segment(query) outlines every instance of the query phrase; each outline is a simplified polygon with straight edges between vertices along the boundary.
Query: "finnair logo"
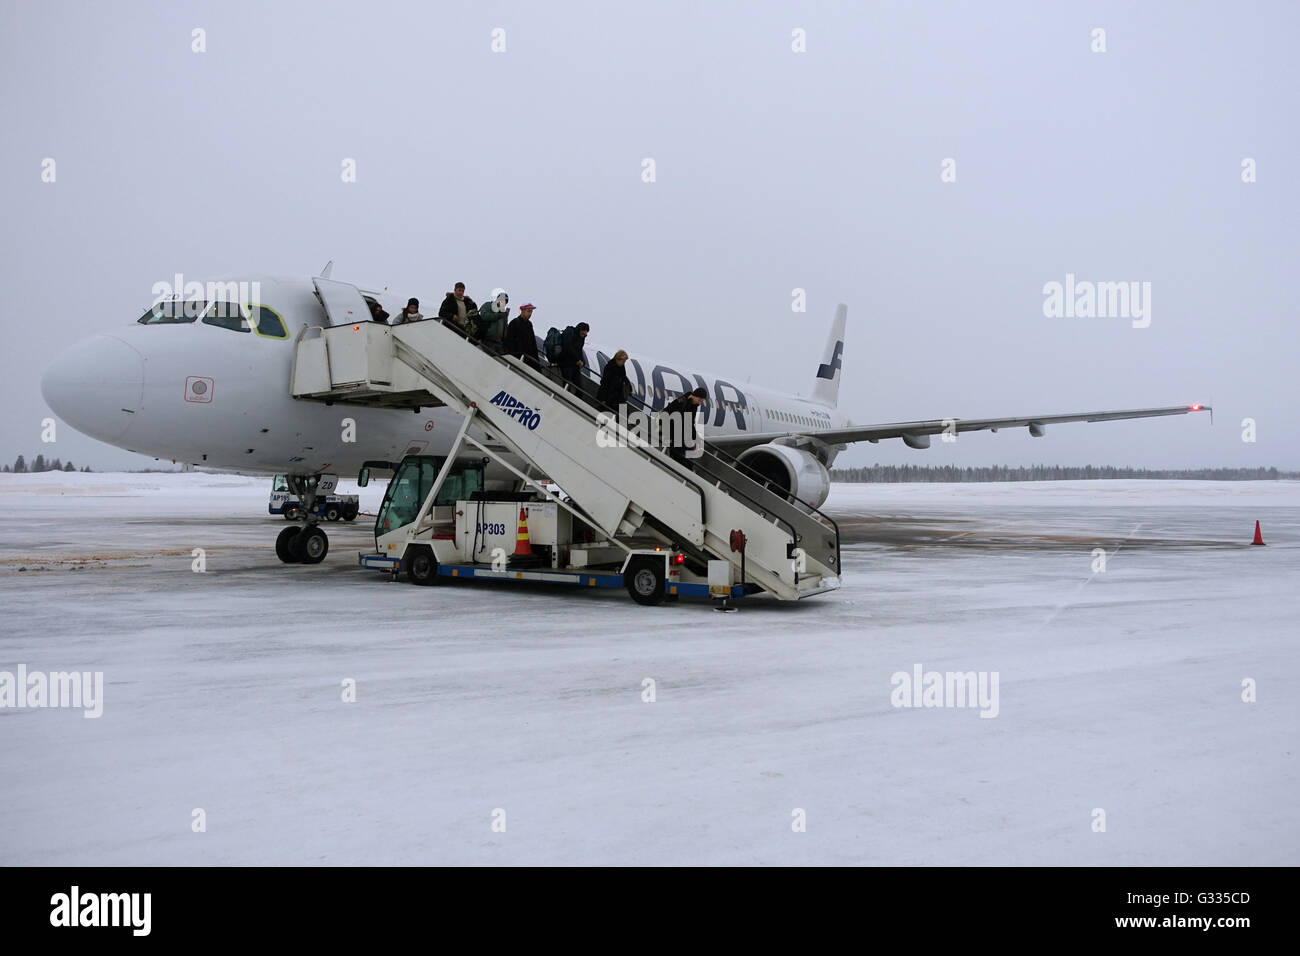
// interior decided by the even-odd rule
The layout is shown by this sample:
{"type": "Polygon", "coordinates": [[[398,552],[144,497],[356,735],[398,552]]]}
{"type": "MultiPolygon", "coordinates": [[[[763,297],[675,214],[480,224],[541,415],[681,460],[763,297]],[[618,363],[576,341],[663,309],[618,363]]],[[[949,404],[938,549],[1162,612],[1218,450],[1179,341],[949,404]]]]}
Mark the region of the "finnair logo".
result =
{"type": "Polygon", "coordinates": [[[834,347],[831,362],[819,365],[817,376],[819,378],[833,380],[835,373],[841,369],[844,344],[842,340],[837,340],[834,347]]]}
{"type": "Polygon", "coordinates": [[[535,430],[540,424],[540,413],[526,406],[513,396],[502,390],[497,393],[491,400],[490,404],[500,407],[507,411],[507,415],[525,426],[530,430],[535,430]]]}
{"type": "Polygon", "coordinates": [[[999,672],[949,672],[925,671],[920,663],[914,665],[911,673],[900,671],[891,675],[891,704],[896,708],[969,708],[980,707],[980,718],[995,718],[999,712],[999,672]]]}
{"type": "Polygon", "coordinates": [[[69,893],[56,893],[51,898],[50,924],[55,927],[131,927],[134,936],[149,936],[151,929],[151,893],[81,893],[78,886],[73,885],[69,893]]]}
{"type": "Polygon", "coordinates": [[[103,708],[103,672],[28,672],[26,665],[19,665],[16,673],[0,670],[0,709],[17,708],[80,708],[85,710],[83,716],[88,719],[101,717],[103,708]]]}

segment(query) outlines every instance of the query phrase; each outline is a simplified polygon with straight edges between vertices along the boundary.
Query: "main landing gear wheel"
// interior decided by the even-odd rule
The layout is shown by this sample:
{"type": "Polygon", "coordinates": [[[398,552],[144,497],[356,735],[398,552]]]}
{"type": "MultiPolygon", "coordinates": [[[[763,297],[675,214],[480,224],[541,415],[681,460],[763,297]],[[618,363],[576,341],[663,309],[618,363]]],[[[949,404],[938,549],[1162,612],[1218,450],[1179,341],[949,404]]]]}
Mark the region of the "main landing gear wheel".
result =
{"type": "Polygon", "coordinates": [[[298,526],[285,527],[279,534],[276,540],[275,546],[276,554],[283,563],[298,563],[300,559],[294,556],[292,545],[301,530],[298,526]]]}
{"type": "Polygon", "coordinates": [[[291,551],[298,561],[305,564],[318,564],[323,560],[328,552],[329,543],[326,533],[317,526],[309,526],[301,530],[291,544],[291,551]]]}
{"type": "Polygon", "coordinates": [[[438,579],[438,563],[431,550],[423,547],[410,549],[404,561],[408,579],[412,583],[427,586],[436,584],[438,579]]]}
{"type": "Polygon", "coordinates": [[[651,606],[660,604],[665,599],[665,576],[663,559],[639,558],[630,563],[624,575],[624,584],[628,593],[635,602],[644,605],[651,606]]]}

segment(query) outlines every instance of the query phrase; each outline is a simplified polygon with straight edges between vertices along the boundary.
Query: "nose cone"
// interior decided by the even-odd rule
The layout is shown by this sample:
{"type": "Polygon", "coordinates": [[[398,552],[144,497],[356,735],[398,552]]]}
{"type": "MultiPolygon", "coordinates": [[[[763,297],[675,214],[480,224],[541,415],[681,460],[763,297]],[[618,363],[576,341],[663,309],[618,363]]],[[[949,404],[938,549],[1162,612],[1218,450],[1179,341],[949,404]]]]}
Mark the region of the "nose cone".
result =
{"type": "Polygon", "coordinates": [[[97,335],[77,343],[57,357],[42,376],[41,390],[47,404],[60,418],[80,432],[103,441],[113,443],[124,435],[140,411],[142,402],[144,361],[140,353],[120,339],[105,335],[97,335]]]}

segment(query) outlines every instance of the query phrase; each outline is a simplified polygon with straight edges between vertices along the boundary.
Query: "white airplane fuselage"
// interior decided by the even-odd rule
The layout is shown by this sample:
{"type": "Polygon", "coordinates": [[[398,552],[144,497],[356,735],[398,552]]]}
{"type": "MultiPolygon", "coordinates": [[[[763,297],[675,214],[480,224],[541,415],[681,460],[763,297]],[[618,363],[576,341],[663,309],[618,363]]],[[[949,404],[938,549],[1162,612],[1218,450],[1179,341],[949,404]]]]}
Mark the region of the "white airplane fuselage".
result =
{"type": "MultiPolygon", "coordinates": [[[[130,323],[73,345],[46,370],[41,387],[48,404],[63,420],[85,434],[121,448],[165,460],[239,472],[354,475],[365,460],[397,461],[407,454],[446,454],[460,424],[460,415],[442,406],[412,411],[325,404],[292,399],[289,388],[296,339],[304,326],[324,326],[330,323],[310,279],[257,276],[243,279],[259,292],[259,303],[283,319],[284,336],[237,330],[202,320],[155,324],[130,323]],[[344,438],[350,418],[353,442],[344,438]]],[[[794,427],[808,433],[851,424],[835,407],[635,355],[625,366],[632,386],[648,405],[659,409],[676,395],[703,385],[711,397],[698,418],[704,435],[787,433],[794,427]]],[[[590,336],[585,349],[588,367],[598,370],[616,349],[598,347],[590,336]]],[[[407,296],[361,291],[396,317],[407,296]]],[[[548,325],[573,325],[584,317],[555,308],[549,321],[533,323],[540,336],[548,325]]],[[[424,299],[425,314],[435,313],[442,296],[424,299]]]]}

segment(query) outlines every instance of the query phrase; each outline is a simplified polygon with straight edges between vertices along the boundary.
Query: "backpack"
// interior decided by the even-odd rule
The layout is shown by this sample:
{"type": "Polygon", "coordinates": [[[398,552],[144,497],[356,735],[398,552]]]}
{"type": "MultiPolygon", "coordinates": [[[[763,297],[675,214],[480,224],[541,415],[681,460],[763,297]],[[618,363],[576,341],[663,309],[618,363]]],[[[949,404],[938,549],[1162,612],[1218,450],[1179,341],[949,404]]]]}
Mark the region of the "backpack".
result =
{"type": "Polygon", "coordinates": [[[560,330],[554,327],[548,329],[544,340],[543,348],[546,359],[553,364],[558,361],[561,353],[561,340],[562,334],[560,330]]]}

